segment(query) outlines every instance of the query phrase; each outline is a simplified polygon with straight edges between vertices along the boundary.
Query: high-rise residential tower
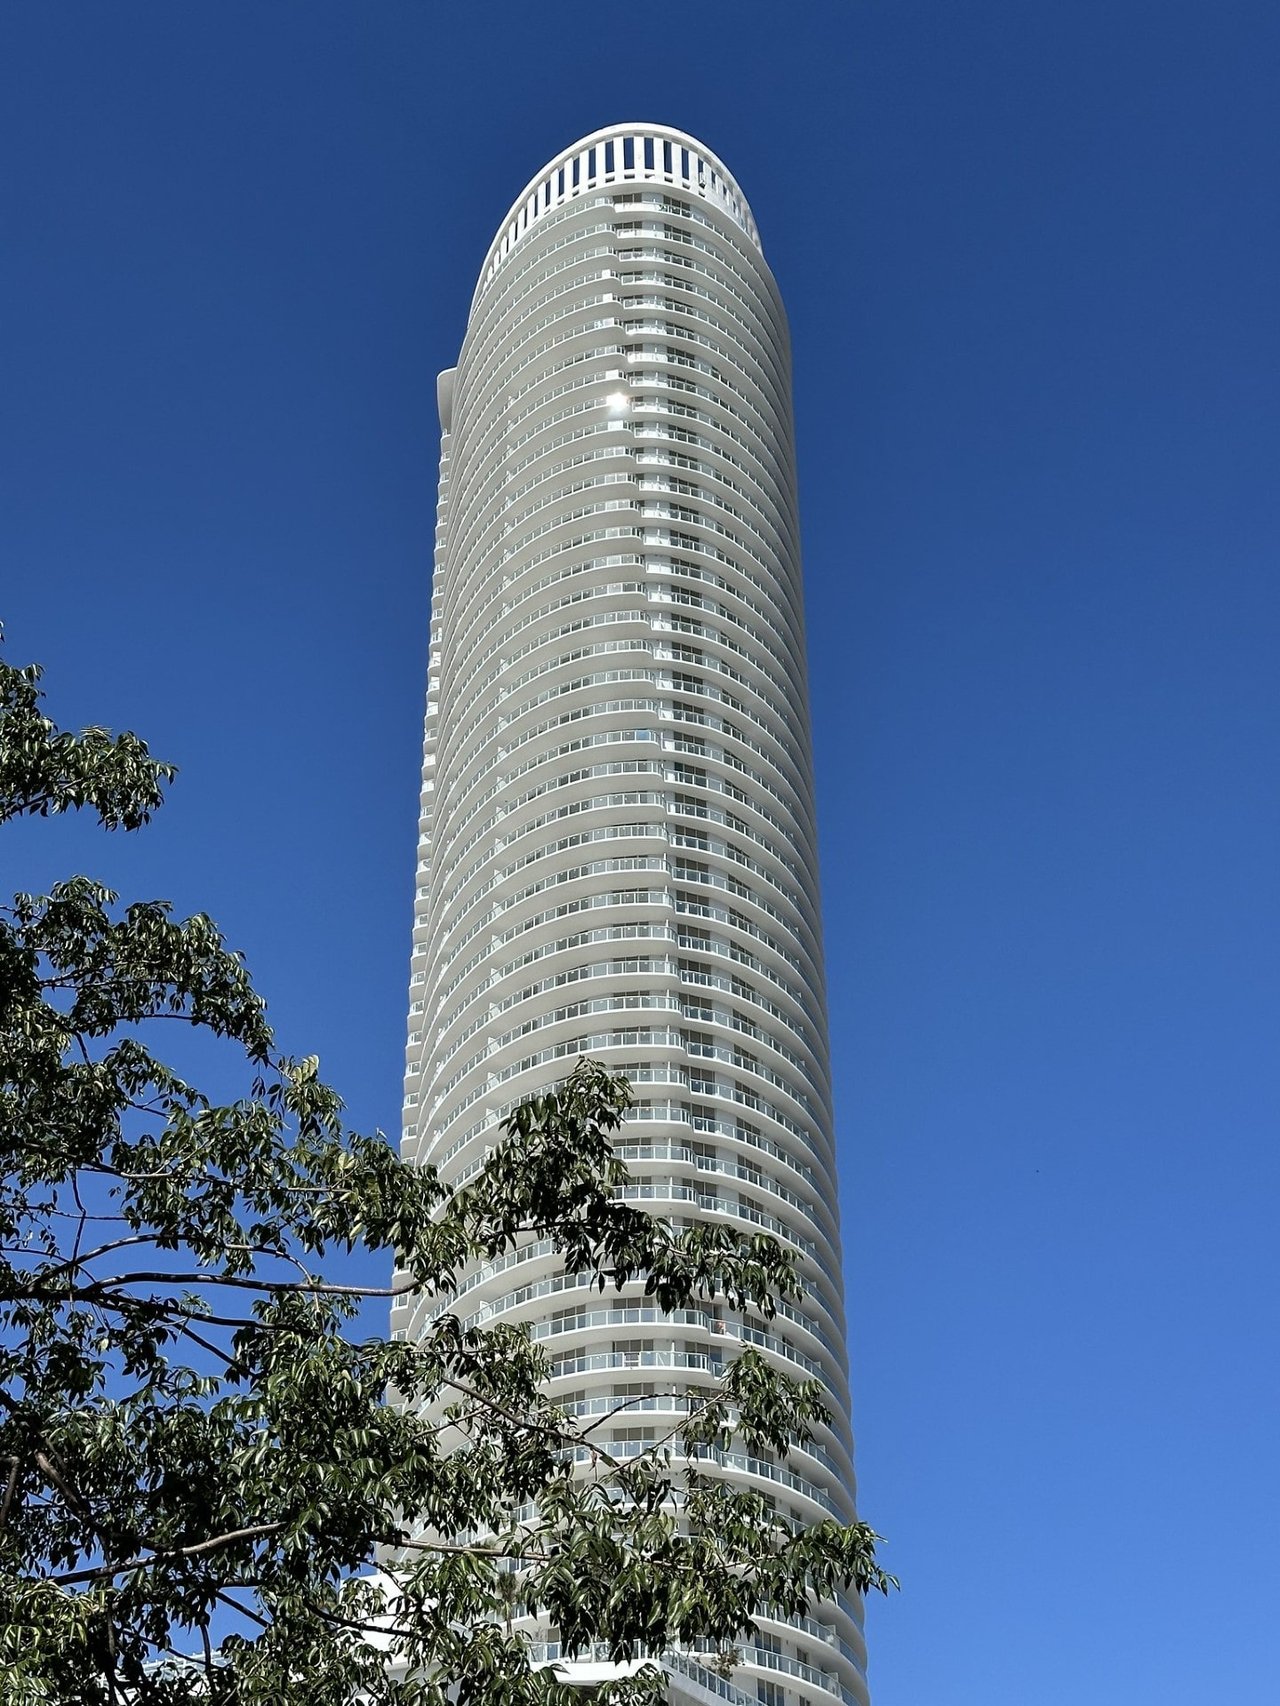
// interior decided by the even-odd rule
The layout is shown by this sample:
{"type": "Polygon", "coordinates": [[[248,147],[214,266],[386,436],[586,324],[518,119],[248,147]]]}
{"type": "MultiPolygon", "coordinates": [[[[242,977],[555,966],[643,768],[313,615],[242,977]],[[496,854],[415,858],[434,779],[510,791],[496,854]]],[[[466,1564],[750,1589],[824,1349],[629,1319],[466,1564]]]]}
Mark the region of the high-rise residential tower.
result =
{"type": "MultiPolygon", "coordinates": [[[[458,1181],[477,1168],[503,1114],[590,1054],[630,1079],[637,1099],[622,1144],[637,1199],[678,1224],[708,1216],[773,1233],[799,1253],[805,1297],[769,1322],[717,1308],[665,1318],[637,1295],[603,1296],[564,1280],[551,1256],[534,1250],[466,1275],[457,1307],[468,1319],[523,1321],[553,1357],[557,1401],[589,1410],[637,1397],[602,1440],[617,1452],[671,1430],[681,1374],[714,1369],[745,1340],[789,1373],[823,1380],[835,1419],[790,1465],[730,1456],[722,1471],[771,1495],[789,1520],[853,1517],[852,1471],[786,320],[746,199],[724,164],[691,136],[639,123],[602,130],[567,149],[534,178],[502,222],[482,267],[459,360],[438,382],[442,439],[403,1149],[458,1181]]],[[[688,1656],[673,1660],[673,1691],[689,1699],[809,1706],[865,1702],[860,1605],[842,1600],[797,1623],[771,1622],[727,1683],[688,1656]]],[[[427,1300],[402,1306],[392,1324],[410,1336],[425,1326],[427,1300]]]]}

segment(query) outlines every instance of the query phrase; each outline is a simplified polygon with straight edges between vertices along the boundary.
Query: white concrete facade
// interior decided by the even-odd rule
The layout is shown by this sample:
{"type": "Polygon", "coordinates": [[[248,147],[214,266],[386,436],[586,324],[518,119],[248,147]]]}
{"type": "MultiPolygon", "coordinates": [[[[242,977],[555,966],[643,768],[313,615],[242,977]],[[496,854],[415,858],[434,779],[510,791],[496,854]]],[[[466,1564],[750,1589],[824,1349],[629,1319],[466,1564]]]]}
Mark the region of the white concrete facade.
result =
{"type": "MultiPolygon", "coordinates": [[[[466,1318],[525,1322],[554,1358],[556,1397],[588,1414],[637,1397],[605,1441],[621,1452],[673,1427],[682,1372],[714,1370],[741,1340],[760,1346],[786,1372],[823,1379],[837,1421],[789,1466],[734,1457],[722,1471],[768,1493],[793,1521],[853,1516],[853,1483],[807,696],[786,318],[745,198],[724,165],[695,139],[658,125],[621,125],[588,137],[550,163],[515,202],[484,261],[457,367],[439,379],[442,440],[403,1150],[461,1181],[479,1165],[504,1113],[591,1054],[630,1078],[637,1101],[622,1143],[638,1200],[679,1224],[709,1216],[775,1234],[799,1253],[806,1297],[769,1323],[716,1307],[665,1318],[632,1293],[600,1295],[566,1282],[542,1248],[466,1275],[457,1307],[466,1318]]],[[[866,1699],[860,1605],[818,1605],[803,1626],[772,1622],[726,1683],[688,1655],[673,1661],[673,1691],[682,1697],[787,1706],[862,1706],[866,1699]]],[[[426,1327],[428,1303],[400,1308],[392,1325],[409,1336],[426,1327]]]]}

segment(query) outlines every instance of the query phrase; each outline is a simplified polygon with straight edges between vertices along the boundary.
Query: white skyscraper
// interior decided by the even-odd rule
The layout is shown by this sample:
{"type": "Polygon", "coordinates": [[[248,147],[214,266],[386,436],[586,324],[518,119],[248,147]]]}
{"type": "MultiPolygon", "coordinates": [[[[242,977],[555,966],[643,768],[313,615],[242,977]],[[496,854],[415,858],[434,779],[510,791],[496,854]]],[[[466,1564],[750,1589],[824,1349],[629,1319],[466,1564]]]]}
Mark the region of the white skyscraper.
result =
{"type": "MultiPolygon", "coordinates": [[[[536,1253],[467,1275],[456,1307],[467,1319],[525,1322],[554,1358],[557,1401],[584,1406],[656,1393],[617,1418],[611,1450],[670,1431],[682,1371],[713,1369],[745,1339],[790,1373],[824,1380],[835,1420],[790,1466],[730,1457],[723,1472],[770,1494],[788,1518],[853,1517],[853,1483],[806,678],[788,340],[784,312],[745,198],[722,162],[687,134],[639,123],[602,130],[567,149],[532,180],[502,223],[481,270],[458,363],[438,381],[442,439],[403,1149],[459,1181],[476,1169],[505,1112],[591,1055],[631,1079],[637,1102],[624,1134],[636,1199],[679,1224],[709,1216],[775,1234],[799,1253],[805,1299],[768,1322],[719,1308],[668,1319],[630,1289],[616,1298],[567,1284],[550,1256],[536,1253]]],[[[688,1658],[672,1685],[684,1698],[804,1706],[865,1702],[860,1605],[818,1606],[802,1625],[771,1621],[727,1683],[688,1658]]],[[[414,1335],[435,1305],[421,1300],[397,1311],[396,1330],[414,1335]]]]}

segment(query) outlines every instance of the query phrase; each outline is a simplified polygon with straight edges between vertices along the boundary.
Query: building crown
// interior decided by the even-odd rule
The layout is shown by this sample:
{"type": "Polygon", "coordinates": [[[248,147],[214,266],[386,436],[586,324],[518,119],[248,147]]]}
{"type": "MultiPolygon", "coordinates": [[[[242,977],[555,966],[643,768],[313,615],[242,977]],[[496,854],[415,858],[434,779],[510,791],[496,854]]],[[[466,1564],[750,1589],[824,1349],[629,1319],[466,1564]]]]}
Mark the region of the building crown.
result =
{"type": "Polygon", "coordinates": [[[718,157],[689,134],[666,126],[639,123],[610,126],[582,138],[551,161],[521,192],[503,221],[487,255],[472,304],[473,312],[501,266],[525,236],[547,213],[587,193],[606,186],[634,183],[656,183],[717,204],[762,253],[762,247],[750,208],[738,184],[718,157]]]}

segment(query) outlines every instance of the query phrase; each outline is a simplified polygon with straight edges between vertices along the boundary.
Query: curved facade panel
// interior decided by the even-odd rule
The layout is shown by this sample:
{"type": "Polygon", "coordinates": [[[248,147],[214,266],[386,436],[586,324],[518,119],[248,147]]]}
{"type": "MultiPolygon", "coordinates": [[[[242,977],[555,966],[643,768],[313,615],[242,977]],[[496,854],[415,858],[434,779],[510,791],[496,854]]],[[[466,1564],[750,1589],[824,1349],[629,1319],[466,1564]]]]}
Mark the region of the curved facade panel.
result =
{"type": "MultiPolygon", "coordinates": [[[[457,366],[439,381],[442,444],[403,1148],[459,1182],[478,1166],[504,1113],[591,1054],[629,1077],[637,1100],[622,1142],[638,1199],[677,1223],[710,1217],[775,1234],[800,1254],[805,1300],[768,1323],[718,1308],[669,1319],[628,1293],[611,1299],[568,1284],[542,1249],[467,1275],[459,1308],[472,1319],[524,1321],[552,1353],[558,1399],[587,1413],[637,1398],[615,1427],[614,1452],[670,1429],[680,1372],[715,1368],[740,1340],[761,1346],[785,1371],[821,1377],[838,1420],[789,1466],[732,1458],[722,1471],[767,1492],[798,1523],[854,1511],[805,662],[788,346],[784,313],[744,196],[720,161],[682,132],[638,124],[597,133],[553,161],[516,201],[485,259],[457,366]]],[[[860,1606],[824,1603],[802,1624],[770,1623],[727,1685],[687,1654],[673,1661],[676,1693],[789,1706],[865,1701],[860,1606]]],[[[395,1329],[411,1335],[426,1326],[425,1302],[398,1312],[395,1329]]]]}

